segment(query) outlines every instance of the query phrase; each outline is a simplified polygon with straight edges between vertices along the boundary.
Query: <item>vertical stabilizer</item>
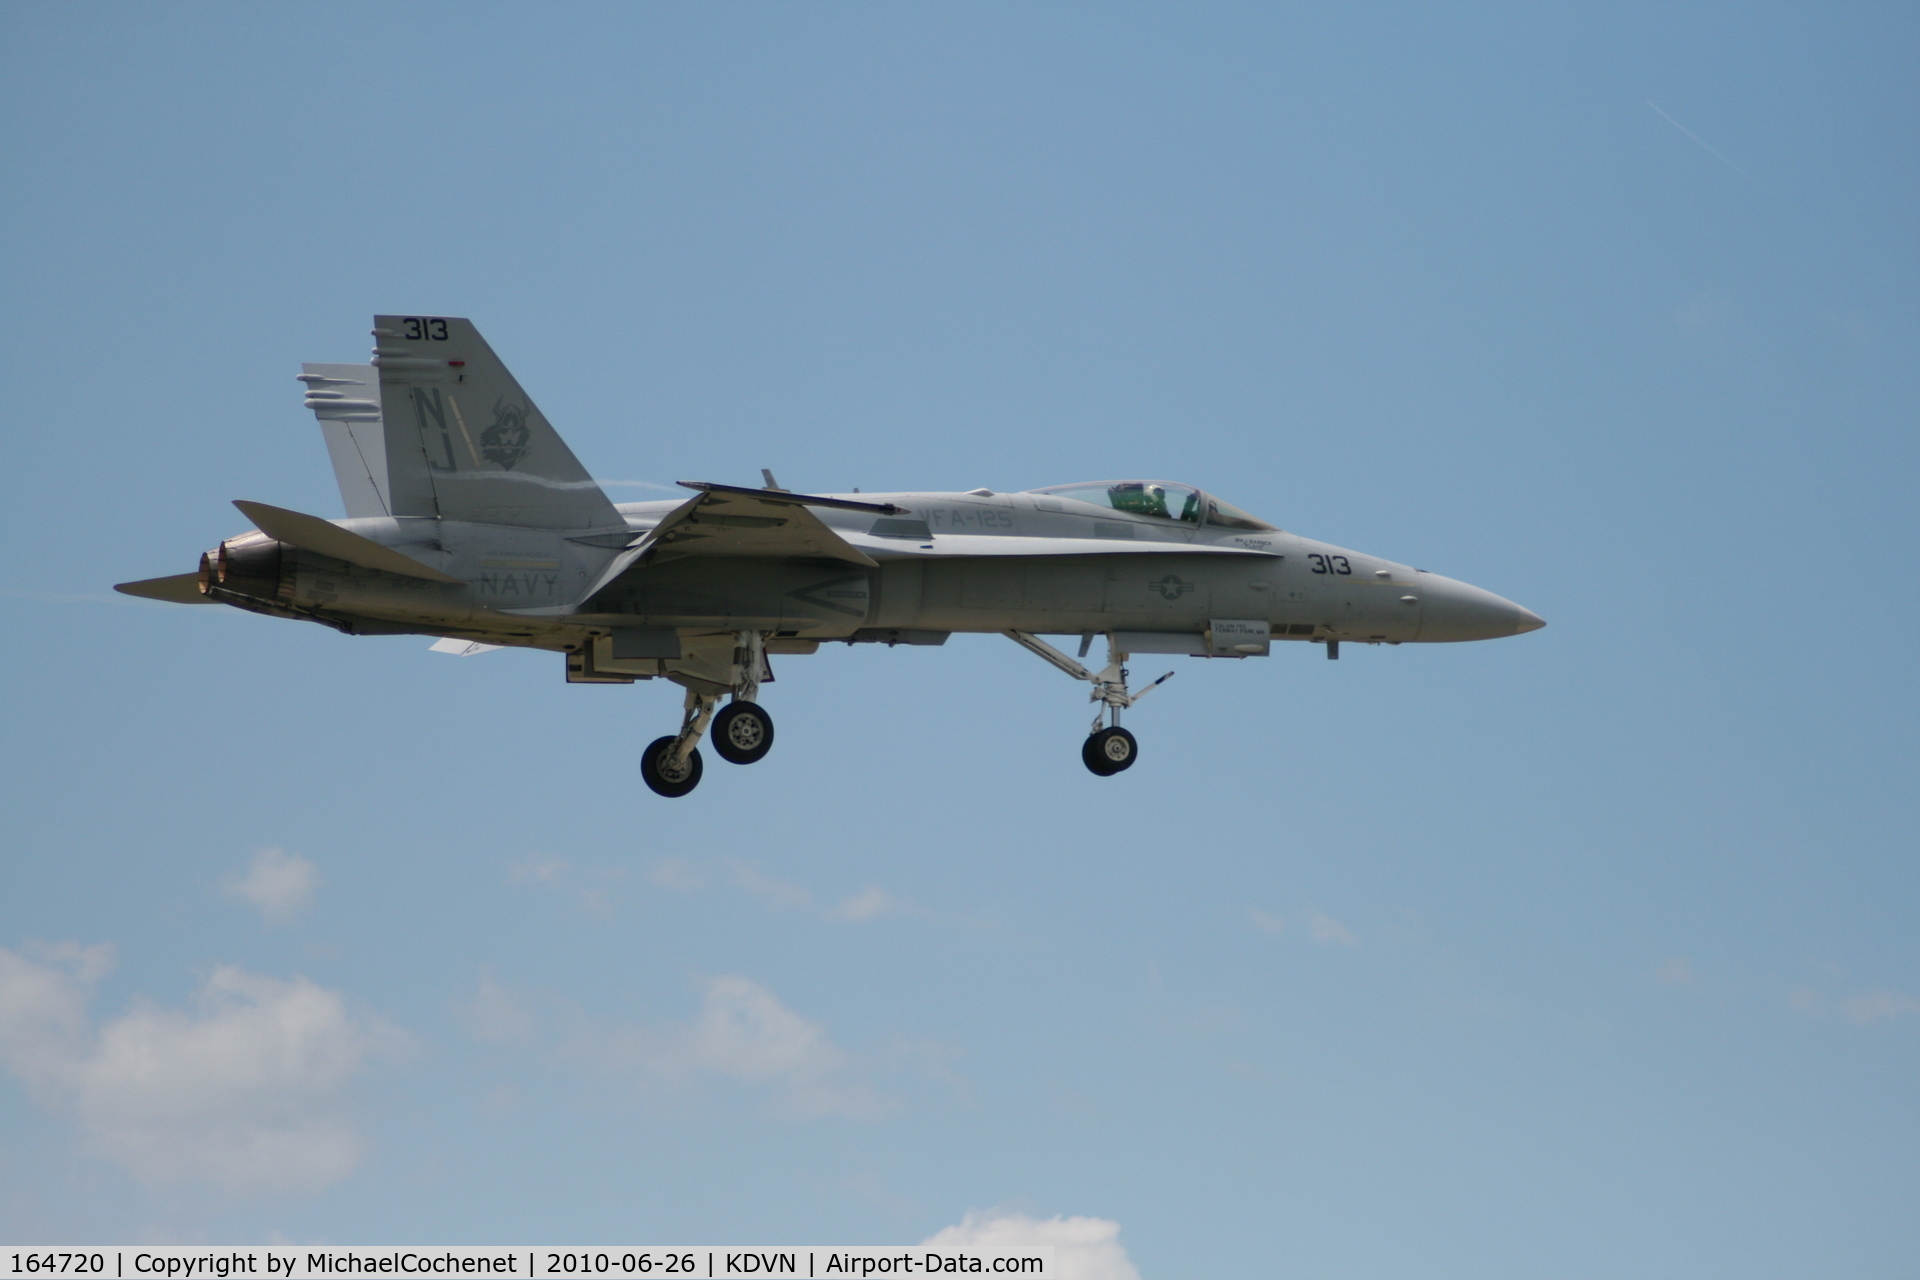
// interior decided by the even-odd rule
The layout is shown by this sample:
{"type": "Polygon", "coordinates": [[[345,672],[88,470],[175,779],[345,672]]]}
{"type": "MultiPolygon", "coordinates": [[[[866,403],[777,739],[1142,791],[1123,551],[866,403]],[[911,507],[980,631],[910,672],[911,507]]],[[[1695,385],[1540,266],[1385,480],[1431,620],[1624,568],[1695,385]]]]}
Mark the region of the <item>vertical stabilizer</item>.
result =
{"type": "Polygon", "coordinates": [[[574,529],[625,527],[616,509],[469,321],[452,317],[380,316],[375,318],[375,356],[385,417],[387,465],[393,516],[436,515],[446,519],[535,528],[574,529]]]}
{"type": "Polygon", "coordinates": [[[321,424],[348,518],[389,516],[388,473],[378,374],[374,366],[306,363],[298,378],[306,387],[305,406],[313,411],[321,424]]]}

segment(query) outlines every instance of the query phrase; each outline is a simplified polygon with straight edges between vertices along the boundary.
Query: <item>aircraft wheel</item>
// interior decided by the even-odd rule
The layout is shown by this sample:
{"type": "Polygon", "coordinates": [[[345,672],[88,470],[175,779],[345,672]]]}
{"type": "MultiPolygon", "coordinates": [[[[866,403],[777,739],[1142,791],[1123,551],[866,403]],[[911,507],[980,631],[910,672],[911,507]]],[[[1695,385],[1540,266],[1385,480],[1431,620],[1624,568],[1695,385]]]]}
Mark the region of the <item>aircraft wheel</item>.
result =
{"type": "Polygon", "coordinates": [[[659,795],[672,798],[686,795],[696,787],[702,777],[703,765],[698,749],[691,750],[683,764],[676,770],[670,772],[662,768],[662,763],[677,740],[676,736],[665,736],[654,741],[642,752],[641,771],[643,780],[649,788],[659,795]]]}
{"type": "Polygon", "coordinates": [[[763,758],[771,748],[774,736],[773,724],[767,712],[755,703],[744,701],[735,701],[721,709],[714,718],[710,732],[711,742],[718,755],[727,762],[739,765],[751,764],[763,758]]]}
{"type": "Polygon", "coordinates": [[[1113,727],[1100,730],[1089,736],[1082,748],[1083,761],[1091,772],[1099,776],[1110,776],[1129,768],[1137,758],[1138,750],[1136,739],[1124,728],[1113,727]]]}

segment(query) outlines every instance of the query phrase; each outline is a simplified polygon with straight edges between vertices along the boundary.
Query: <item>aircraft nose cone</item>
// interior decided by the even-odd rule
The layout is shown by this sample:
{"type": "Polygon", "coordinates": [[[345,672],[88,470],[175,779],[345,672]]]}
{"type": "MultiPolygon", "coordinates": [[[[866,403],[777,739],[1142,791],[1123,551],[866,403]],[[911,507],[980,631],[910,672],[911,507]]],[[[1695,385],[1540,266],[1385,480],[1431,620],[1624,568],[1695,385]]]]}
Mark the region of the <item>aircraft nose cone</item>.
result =
{"type": "Polygon", "coordinates": [[[1424,585],[1423,618],[1418,638],[1423,641],[1472,641],[1522,634],[1545,626],[1545,620],[1516,603],[1470,584],[1436,575],[1428,575],[1420,579],[1424,585]]]}

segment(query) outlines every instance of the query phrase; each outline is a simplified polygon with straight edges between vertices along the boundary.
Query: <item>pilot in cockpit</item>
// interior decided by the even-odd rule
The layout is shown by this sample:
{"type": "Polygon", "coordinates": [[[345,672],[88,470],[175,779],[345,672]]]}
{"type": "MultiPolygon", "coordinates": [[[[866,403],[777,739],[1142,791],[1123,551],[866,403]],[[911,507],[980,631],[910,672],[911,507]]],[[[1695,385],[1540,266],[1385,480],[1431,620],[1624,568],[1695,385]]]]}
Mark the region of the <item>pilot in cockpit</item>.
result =
{"type": "MultiPolygon", "coordinates": [[[[1176,518],[1169,508],[1167,487],[1161,484],[1149,482],[1125,482],[1110,486],[1107,491],[1110,503],[1114,509],[1134,514],[1166,518],[1176,518]]],[[[1183,490],[1185,502],[1177,519],[1190,523],[1197,523],[1199,518],[1199,496],[1195,491],[1183,490]]]]}

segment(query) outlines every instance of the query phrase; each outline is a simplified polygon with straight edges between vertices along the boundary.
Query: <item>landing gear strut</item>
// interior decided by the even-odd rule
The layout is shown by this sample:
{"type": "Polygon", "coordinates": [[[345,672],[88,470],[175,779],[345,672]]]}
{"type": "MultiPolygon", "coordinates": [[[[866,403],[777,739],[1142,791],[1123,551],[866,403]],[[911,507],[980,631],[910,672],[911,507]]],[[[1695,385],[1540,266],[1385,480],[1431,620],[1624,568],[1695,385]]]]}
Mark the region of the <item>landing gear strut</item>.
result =
{"type": "Polygon", "coordinates": [[[751,764],[763,758],[772,747],[774,732],[771,716],[755,702],[765,669],[765,636],[759,632],[740,632],[733,654],[732,701],[722,709],[718,702],[729,686],[689,677],[680,733],[654,740],[643,753],[641,767],[642,779],[651,790],[665,797],[681,797],[692,791],[702,778],[703,762],[695,743],[711,728],[711,741],[717,755],[731,764],[751,764]]]}
{"type": "Polygon", "coordinates": [[[765,756],[773,745],[774,731],[771,716],[756,703],[765,663],[764,635],[758,631],[739,632],[733,660],[738,677],[733,690],[733,701],[714,717],[710,738],[717,754],[727,762],[740,765],[755,763],[765,756]]]}
{"type": "Polygon", "coordinates": [[[701,756],[694,744],[713,719],[718,700],[715,695],[704,695],[689,688],[685,699],[682,728],[678,734],[657,739],[644,750],[641,762],[642,779],[651,790],[665,797],[677,797],[687,795],[698,785],[703,771],[701,756]]]}
{"type": "Polygon", "coordinates": [[[1074,678],[1086,681],[1094,686],[1090,699],[1101,704],[1081,752],[1084,765],[1097,776],[1110,776],[1129,768],[1138,757],[1138,743],[1131,733],[1120,726],[1120,714],[1175,674],[1170,671],[1136,693],[1127,691],[1127,654],[1119,650],[1109,635],[1108,665],[1097,674],[1032,634],[1011,629],[1005,635],[1074,678]]]}

